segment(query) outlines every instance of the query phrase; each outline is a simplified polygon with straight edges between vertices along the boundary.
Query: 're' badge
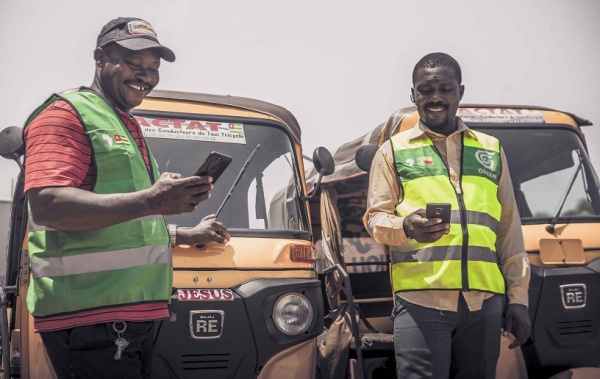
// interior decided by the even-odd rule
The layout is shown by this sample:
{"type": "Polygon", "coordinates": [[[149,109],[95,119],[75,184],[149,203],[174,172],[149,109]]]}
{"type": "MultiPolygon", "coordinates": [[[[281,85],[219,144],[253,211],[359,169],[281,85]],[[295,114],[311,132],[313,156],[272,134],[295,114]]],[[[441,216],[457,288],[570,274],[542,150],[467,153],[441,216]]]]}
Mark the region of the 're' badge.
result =
{"type": "Polygon", "coordinates": [[[585,284],[568,284],[566,285],[560,285],[561,296],[563,305],[565,309],[569,309],[584,308],[586,305],[587,293],[587,289],[585,284]]]}

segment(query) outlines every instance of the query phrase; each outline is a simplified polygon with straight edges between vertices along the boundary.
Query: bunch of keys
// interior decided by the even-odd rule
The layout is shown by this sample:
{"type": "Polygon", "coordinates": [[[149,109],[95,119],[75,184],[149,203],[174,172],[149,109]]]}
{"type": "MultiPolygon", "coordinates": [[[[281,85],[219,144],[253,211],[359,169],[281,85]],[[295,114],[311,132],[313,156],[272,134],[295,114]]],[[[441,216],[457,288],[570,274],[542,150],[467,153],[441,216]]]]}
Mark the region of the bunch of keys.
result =
{"type": "Polygon", "coordinates": [[[127,327],[126,323],[122,321],[117,321],[113,323],[113,329],[117,334],[117,338],[115,342],[115,344],[117,347],[117,351],[114,358],[116,360],[120,360],[121,358],[122,352],[129,344],[129,342],[123,338],[123,334],[127,327]],[[122,324],[122,329],[117,327],[118,324],[122,324]]]}

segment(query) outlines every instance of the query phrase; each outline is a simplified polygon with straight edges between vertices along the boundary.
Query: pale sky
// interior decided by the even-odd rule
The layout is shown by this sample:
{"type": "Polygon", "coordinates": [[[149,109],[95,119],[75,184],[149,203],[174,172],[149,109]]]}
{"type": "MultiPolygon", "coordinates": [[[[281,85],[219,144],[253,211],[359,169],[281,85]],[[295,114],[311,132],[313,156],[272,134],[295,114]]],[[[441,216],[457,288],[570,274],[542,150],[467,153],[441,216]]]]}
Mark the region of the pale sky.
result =
{"type": "MultiPolygon", "coordinates": [[[[467,0],[463,1],[421,0],[347,1],[306,0],[218,1],[187,0],[103,1],[58,0],[48,1],[0,0],[0,99],[1,129],[10,125],[21,126],[32,110],[54,92],[91,84],[94,67],[92,54],[98,32],[107,21],[120,16],[144,18],[154,26],[161,42],[175,52],[177,59],[174,63],[163,62],[158,89],[164,89],[251,97],[281,105],[294,113],[303,130],[304,153],[308,155],[318,146],[324,146],[333,151],[342,144],[365,133],[384,121],[394,110],[410,105],[411,72],[416,62],[427,53],[441,51],[454,56],[462,66],[465,89],[464,103],[521,104],[544,106],[572,112],[598,124],[584,129],[596,172],[600,166],[600,73],[600,51],[598,47],[600,2],[596,0],[467,0]]],[[[16,163],[0,160],[0,200],[9,198],[17,168],[16,163]]]]}

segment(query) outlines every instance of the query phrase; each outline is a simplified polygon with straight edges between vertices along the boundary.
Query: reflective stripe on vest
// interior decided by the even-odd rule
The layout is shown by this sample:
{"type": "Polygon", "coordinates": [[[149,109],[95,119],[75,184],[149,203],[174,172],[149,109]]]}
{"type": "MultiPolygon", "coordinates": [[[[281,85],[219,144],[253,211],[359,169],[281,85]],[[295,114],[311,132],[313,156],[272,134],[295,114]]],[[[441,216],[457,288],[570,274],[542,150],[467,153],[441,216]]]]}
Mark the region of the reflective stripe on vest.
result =
{"type": "Polygon", "coordinates": [[[451,203],[451,232],[433,243],[423,244],[413,240],[400,246],[391,246],[394,291],[433,289],[449,289],[478,290],[499,293],[505,292],[504,279],[498,265],[498,259],[495,249],[496,236],[502,207],[497,198],[498,183],[501,170],[500,149],[498,139],[472,130],[473,136],[467,132],[463,133],[463,142],[460,184],[463,193],[458,194],[450,181],[448,169],[430,138],[425,134],[418,138],[410,139],[411,129],[391,137],[396,167],[404,196],[403,201],[396,206],[397,215],[406,216],[430,203],[451,203]]]}
{"type": "MultiPolygon", "coordinates": [[[[33,218],[29,218],[28,221],[29,230],[32,231],[56,231],[58,230],[45,226],[36,224],[33,218]]],[[[164,220],[163,216],[159,215],[152,215],[143,217],[141,217],[130,221],[152,220],[164,220]]]]}
{"type": "Polygon", "coordinates": [[[59,257],[39,258],[31,260],[31,267],[34,278],[49,277],[63,277],[73,275],[85,274],[102,271],[118,270],[128,268],[154,264],[169,264],[170,262],[166,253],[168,249],[166,246],[146,246],[140,248],[120,250],[105,252],[83,254],[71,256],[59,257]]]}
{"type": "MultiPolygon", "coordinates": [[[[143,217],[97,230],[81,232],[66,232],[37,225],[30,212],[28,242],[33,280],[30,284],[27,299],[28,308],[34,316],[40,317],[104,307],[148,302],[169,301],[172,287],[172,261],[165,221],[161,215],[143,217]]],[[[148,171],[139,147],[114,109],[98,96],[90,92],[70,92],[53,96],[30,117],[27,124],[42,110],[55,101],[61,99],[66,101],[73,107],[84,127],[90,143],[96,168],[96,180],[93,191],[102,194],[134,192],[149,188],[158,178],[158,170],[152,152],[148,150],[153,171],[148,171]]]]}

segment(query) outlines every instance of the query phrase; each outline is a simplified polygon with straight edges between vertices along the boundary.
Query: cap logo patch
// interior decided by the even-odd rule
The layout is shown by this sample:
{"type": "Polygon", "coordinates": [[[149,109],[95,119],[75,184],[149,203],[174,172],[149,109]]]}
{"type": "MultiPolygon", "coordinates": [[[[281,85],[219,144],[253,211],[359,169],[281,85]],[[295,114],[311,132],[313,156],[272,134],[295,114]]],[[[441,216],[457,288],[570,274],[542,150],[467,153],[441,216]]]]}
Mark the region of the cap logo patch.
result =
{"type": "Polygon", "coordinates": [[[157,38],[157,34],[155,32],[153,28],[149,23],[142,21],[132,21],[127,24],[128,28],[130,34],[135,35],[147,35],[152,37],[157,38]]]}

